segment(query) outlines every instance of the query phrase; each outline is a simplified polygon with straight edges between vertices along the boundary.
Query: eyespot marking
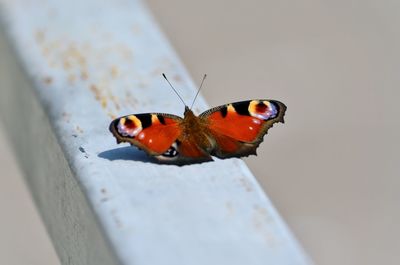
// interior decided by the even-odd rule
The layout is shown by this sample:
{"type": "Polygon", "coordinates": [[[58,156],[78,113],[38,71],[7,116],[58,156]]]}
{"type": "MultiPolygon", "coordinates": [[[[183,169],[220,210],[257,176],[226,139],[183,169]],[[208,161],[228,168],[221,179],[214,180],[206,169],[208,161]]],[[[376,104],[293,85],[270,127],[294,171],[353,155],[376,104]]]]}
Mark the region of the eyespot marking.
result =
{"type": "Polygon", "coordinates": [[[136,116],[132,115],[128,116],[120,119],[117,125],[118,134],[119,132],[122,136],[135,137],[143,130],[141,122],[136,116]]]}
{"type": "Polygon", "coordinates": [[[255,117],[262,120],[268,120],[276,117],[278,113],[277,107],[276,107],[274,103],[267,101],[262,101],[252,100],[249,105],[248,110],[251,116],[255,117]]]}
{"type": "Polygon", "coordinates": [[[162,156],[166,158],[173,158],[179,155],[179,152],[177,150],[178,147],[177,142],[174,142],[169,148],[168,150],[161,155],[162,156]]]}

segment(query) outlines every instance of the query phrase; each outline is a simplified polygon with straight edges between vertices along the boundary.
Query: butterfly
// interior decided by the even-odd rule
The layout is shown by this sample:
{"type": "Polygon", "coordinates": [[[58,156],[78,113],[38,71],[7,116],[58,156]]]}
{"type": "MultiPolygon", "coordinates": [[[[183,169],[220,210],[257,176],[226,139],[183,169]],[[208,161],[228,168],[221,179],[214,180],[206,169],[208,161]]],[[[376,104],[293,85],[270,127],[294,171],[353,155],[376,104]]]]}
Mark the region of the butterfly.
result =
{"type": "MultiPolygon", "coordinates": [[[[256,151],[268,129],[278,122],[284,123],[284,118],[286,107],[282,102],[276,100],[256,99],[227,104],[212,108],[196,116],[191,109],[185,103],[184,117],[162,113],[149,113],[135,114],[119,117],[111,122],[109,129],[116,139],[117,143],[127,142],[141,149],[161,163],[181,165],[211,161],[213,156],[224,159],[226,158],[256,155],[256,151]]],[[[179,97],[183,101],[164,74],[162,74],[179,97]]],[[[205,74],[195,98],[197,97],[206,76],[205,74]]]]}

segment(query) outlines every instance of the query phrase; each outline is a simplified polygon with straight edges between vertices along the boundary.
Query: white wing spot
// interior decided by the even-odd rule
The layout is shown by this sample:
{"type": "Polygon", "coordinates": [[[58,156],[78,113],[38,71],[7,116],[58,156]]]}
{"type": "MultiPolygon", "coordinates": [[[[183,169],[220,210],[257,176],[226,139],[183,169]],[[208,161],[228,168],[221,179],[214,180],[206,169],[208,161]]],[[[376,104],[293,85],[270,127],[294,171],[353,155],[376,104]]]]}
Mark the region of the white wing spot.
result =
{"type": "Polygon", "coordinates": [[[140,140],[143,140],[145,136],[145,133],[143,132],[141,132],[138,137],[140,140]]]}

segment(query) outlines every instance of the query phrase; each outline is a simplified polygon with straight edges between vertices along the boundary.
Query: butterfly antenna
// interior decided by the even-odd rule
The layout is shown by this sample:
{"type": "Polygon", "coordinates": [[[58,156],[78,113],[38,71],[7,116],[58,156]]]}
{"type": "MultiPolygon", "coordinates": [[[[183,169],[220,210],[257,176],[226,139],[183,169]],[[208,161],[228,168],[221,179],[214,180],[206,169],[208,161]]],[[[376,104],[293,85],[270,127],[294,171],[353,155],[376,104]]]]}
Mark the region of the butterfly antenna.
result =
{"type": "Polygon", "coordinates": [[[190,109],[192,109],[193,106],[197,98],[197,96],[198,96],[203,84],[205,79],[206,79],[207,75],[205,73],[204,75],[199,88],[195,96],[191,105],[190,109]]]}
{"type": "Polygon", "coordinates": [[[182,98],[175,89],[167,78],[165,74],[163,72],[162,75],[168,83],[173,90],[183,103],[185,106],[185,107],[187,106],[182,98]]]}

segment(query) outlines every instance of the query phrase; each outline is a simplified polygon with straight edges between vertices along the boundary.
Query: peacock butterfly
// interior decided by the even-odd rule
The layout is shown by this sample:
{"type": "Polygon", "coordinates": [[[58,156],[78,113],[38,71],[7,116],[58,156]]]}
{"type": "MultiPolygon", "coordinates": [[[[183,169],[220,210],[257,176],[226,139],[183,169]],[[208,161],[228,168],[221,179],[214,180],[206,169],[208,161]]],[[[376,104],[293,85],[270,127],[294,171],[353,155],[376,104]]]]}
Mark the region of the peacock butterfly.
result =
{"type": "MultiPolygon", "coordinates": [[[[211,161],[213,156],[220,158],[241,157],[256,154],[256,150],[262,141],[269,128],[275,123],[280,122],[284,123],[285,105],[279,101],[262,99],[244,101],[227,104],[210,109],[196,116],[191,109],[184,102],[163,73],[164,77],[185,105],[184,118],[175,115],[160,113],[152,113],[134,114],[120,117],[112,121],[109,128],[118,143],[127,142],[143,150],[149,155],[155,158],[158,162],[179,165],[211,161]]],[[[202,82],[194,100],[192,106],[201,88],[206,75],[204,75],[202,82]]]]}

